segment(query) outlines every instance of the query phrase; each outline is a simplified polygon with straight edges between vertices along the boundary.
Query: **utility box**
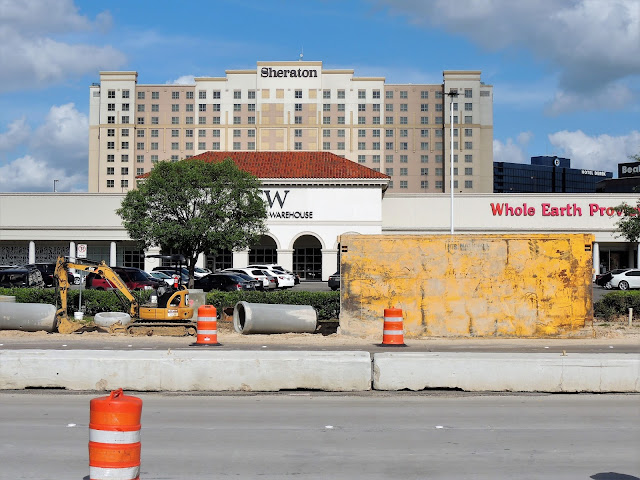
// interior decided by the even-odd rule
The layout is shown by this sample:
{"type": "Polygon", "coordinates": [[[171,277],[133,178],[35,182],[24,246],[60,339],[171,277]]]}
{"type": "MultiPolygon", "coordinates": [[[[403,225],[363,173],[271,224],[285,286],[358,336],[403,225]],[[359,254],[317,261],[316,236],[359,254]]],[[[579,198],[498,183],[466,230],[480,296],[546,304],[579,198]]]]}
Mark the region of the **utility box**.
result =
{"type": "Polygon", "coordinates": [[[345,234],[340,237],[341,273],[341,301],[340,328],[342,333],[357,335],[382,335],[384,309],[396,307],[403,309],[405,338],[435,337],[536,337],[571,336],[593,322],[592,283],[592,246],[594,239],[592,234],[521,235],[368,235],[345,234]]]}

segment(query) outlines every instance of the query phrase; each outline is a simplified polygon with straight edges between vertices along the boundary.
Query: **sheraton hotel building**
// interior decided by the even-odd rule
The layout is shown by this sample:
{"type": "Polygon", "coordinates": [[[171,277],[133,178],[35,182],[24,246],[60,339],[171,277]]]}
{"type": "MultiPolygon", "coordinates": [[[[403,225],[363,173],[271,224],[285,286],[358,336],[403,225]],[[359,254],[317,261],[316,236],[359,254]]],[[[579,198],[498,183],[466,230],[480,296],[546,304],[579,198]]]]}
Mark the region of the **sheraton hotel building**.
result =
{"type": "Polygon", "coordinates": [[[100,72],[100,82],[92,85],[90,91],[89,192],[122,193],[134,187],[137,177],[151,170],[157,161],[184,159],[210,151],[231,152],[330,152],[389,176],[388,193],[449,193],[451,146],[453,150],[455,193],[493,192],[493,88],[482,83],[480,71],[444,71],[441,84],[387,84],[384,77],[357,77],[351,69],[324,69],[321,61],[294,61],[289,62],[257,62],[256,69],[228,70],[220,77],[196,77],[190,85],[137,84],[137,72],[125,71],[100,72]],[[453,143],[451,139],[451,107],[453,111],[453,143]]]}

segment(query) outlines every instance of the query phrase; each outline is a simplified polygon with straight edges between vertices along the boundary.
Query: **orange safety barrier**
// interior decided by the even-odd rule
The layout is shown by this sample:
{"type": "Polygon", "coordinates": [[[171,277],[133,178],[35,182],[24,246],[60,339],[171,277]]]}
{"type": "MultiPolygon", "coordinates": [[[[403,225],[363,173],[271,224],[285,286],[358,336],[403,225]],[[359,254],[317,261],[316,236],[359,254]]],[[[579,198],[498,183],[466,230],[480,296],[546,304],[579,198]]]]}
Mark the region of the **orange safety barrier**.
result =
{"type": "Polygon", "coordinates": [[[221,346],[217,339],[217,311],[215,307],[211,305],[203,305],[198,308],[197,333],[196,343],[191,345],[198,346],[221,346]]]}
{"type": "Polygon", "coordinates": [[[396,346],[401,347],[406,345],[404,342],[403,319],[403,313],[401,308],[386,308],[384,312],[383,339],[381,346],[396,346]]]}
{"type": "Polygon", "coordinates": [[[89,454],[90,480],[116,479],[123,480],[139,480],[141,449],[140,439],[142,400],[136,397],[124,395],[122,388],[111,392],[109,396],[92,399],[90,403],[89,445],[89,454]]]}

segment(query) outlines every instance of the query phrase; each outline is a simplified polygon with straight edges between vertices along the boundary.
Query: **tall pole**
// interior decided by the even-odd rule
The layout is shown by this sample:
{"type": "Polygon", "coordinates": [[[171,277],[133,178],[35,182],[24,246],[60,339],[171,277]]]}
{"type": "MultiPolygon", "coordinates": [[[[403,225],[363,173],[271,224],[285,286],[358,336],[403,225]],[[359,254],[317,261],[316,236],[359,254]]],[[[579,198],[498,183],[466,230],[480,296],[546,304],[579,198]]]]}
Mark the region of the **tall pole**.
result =
{"type": "Polygon", "coordinates": [[[451,89],[447,95],[450,97],[450,232],[452,236],[454,233],[454,126],[453,103],[454,98],[458,95],[456,90],[451,89]]]}

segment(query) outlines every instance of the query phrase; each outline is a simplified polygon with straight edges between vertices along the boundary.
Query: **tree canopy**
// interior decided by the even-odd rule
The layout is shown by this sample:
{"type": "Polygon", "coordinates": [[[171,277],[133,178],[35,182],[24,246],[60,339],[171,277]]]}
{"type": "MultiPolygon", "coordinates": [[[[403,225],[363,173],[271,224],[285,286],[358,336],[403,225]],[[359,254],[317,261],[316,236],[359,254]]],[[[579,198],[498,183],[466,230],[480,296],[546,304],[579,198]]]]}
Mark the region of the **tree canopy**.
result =
{"type": "MultiPolygon", "coordinates": [[[[616,223],[617,231],[619,234],[630,242],[638,242],[640,238],[640,199],[638,199],[635,206],[630,205],[625,202],[615,207],[615,210],[620,213],[621,217],[616,223]]],[[[640,161],[640,154],[637,154],[629,156],[630,160],[640,161]]]]}
{"type": "Polygon", "coordinates": [[[175,162],[159,162],[137,188],[128,192],[117,211],[130,237],[147,247],[158,246],[166,250],[170,249],[185,256],[190,274],[189,286],[193,288],[194,268],[199,254],[205,252],[215,254],[225,249],[232,250],[248,249],[266,230],[267,207],[261,196],[259,179],[249,173],[242,171],[229,158],[219,163],[212,163],[191,159],[175,162]]]}

